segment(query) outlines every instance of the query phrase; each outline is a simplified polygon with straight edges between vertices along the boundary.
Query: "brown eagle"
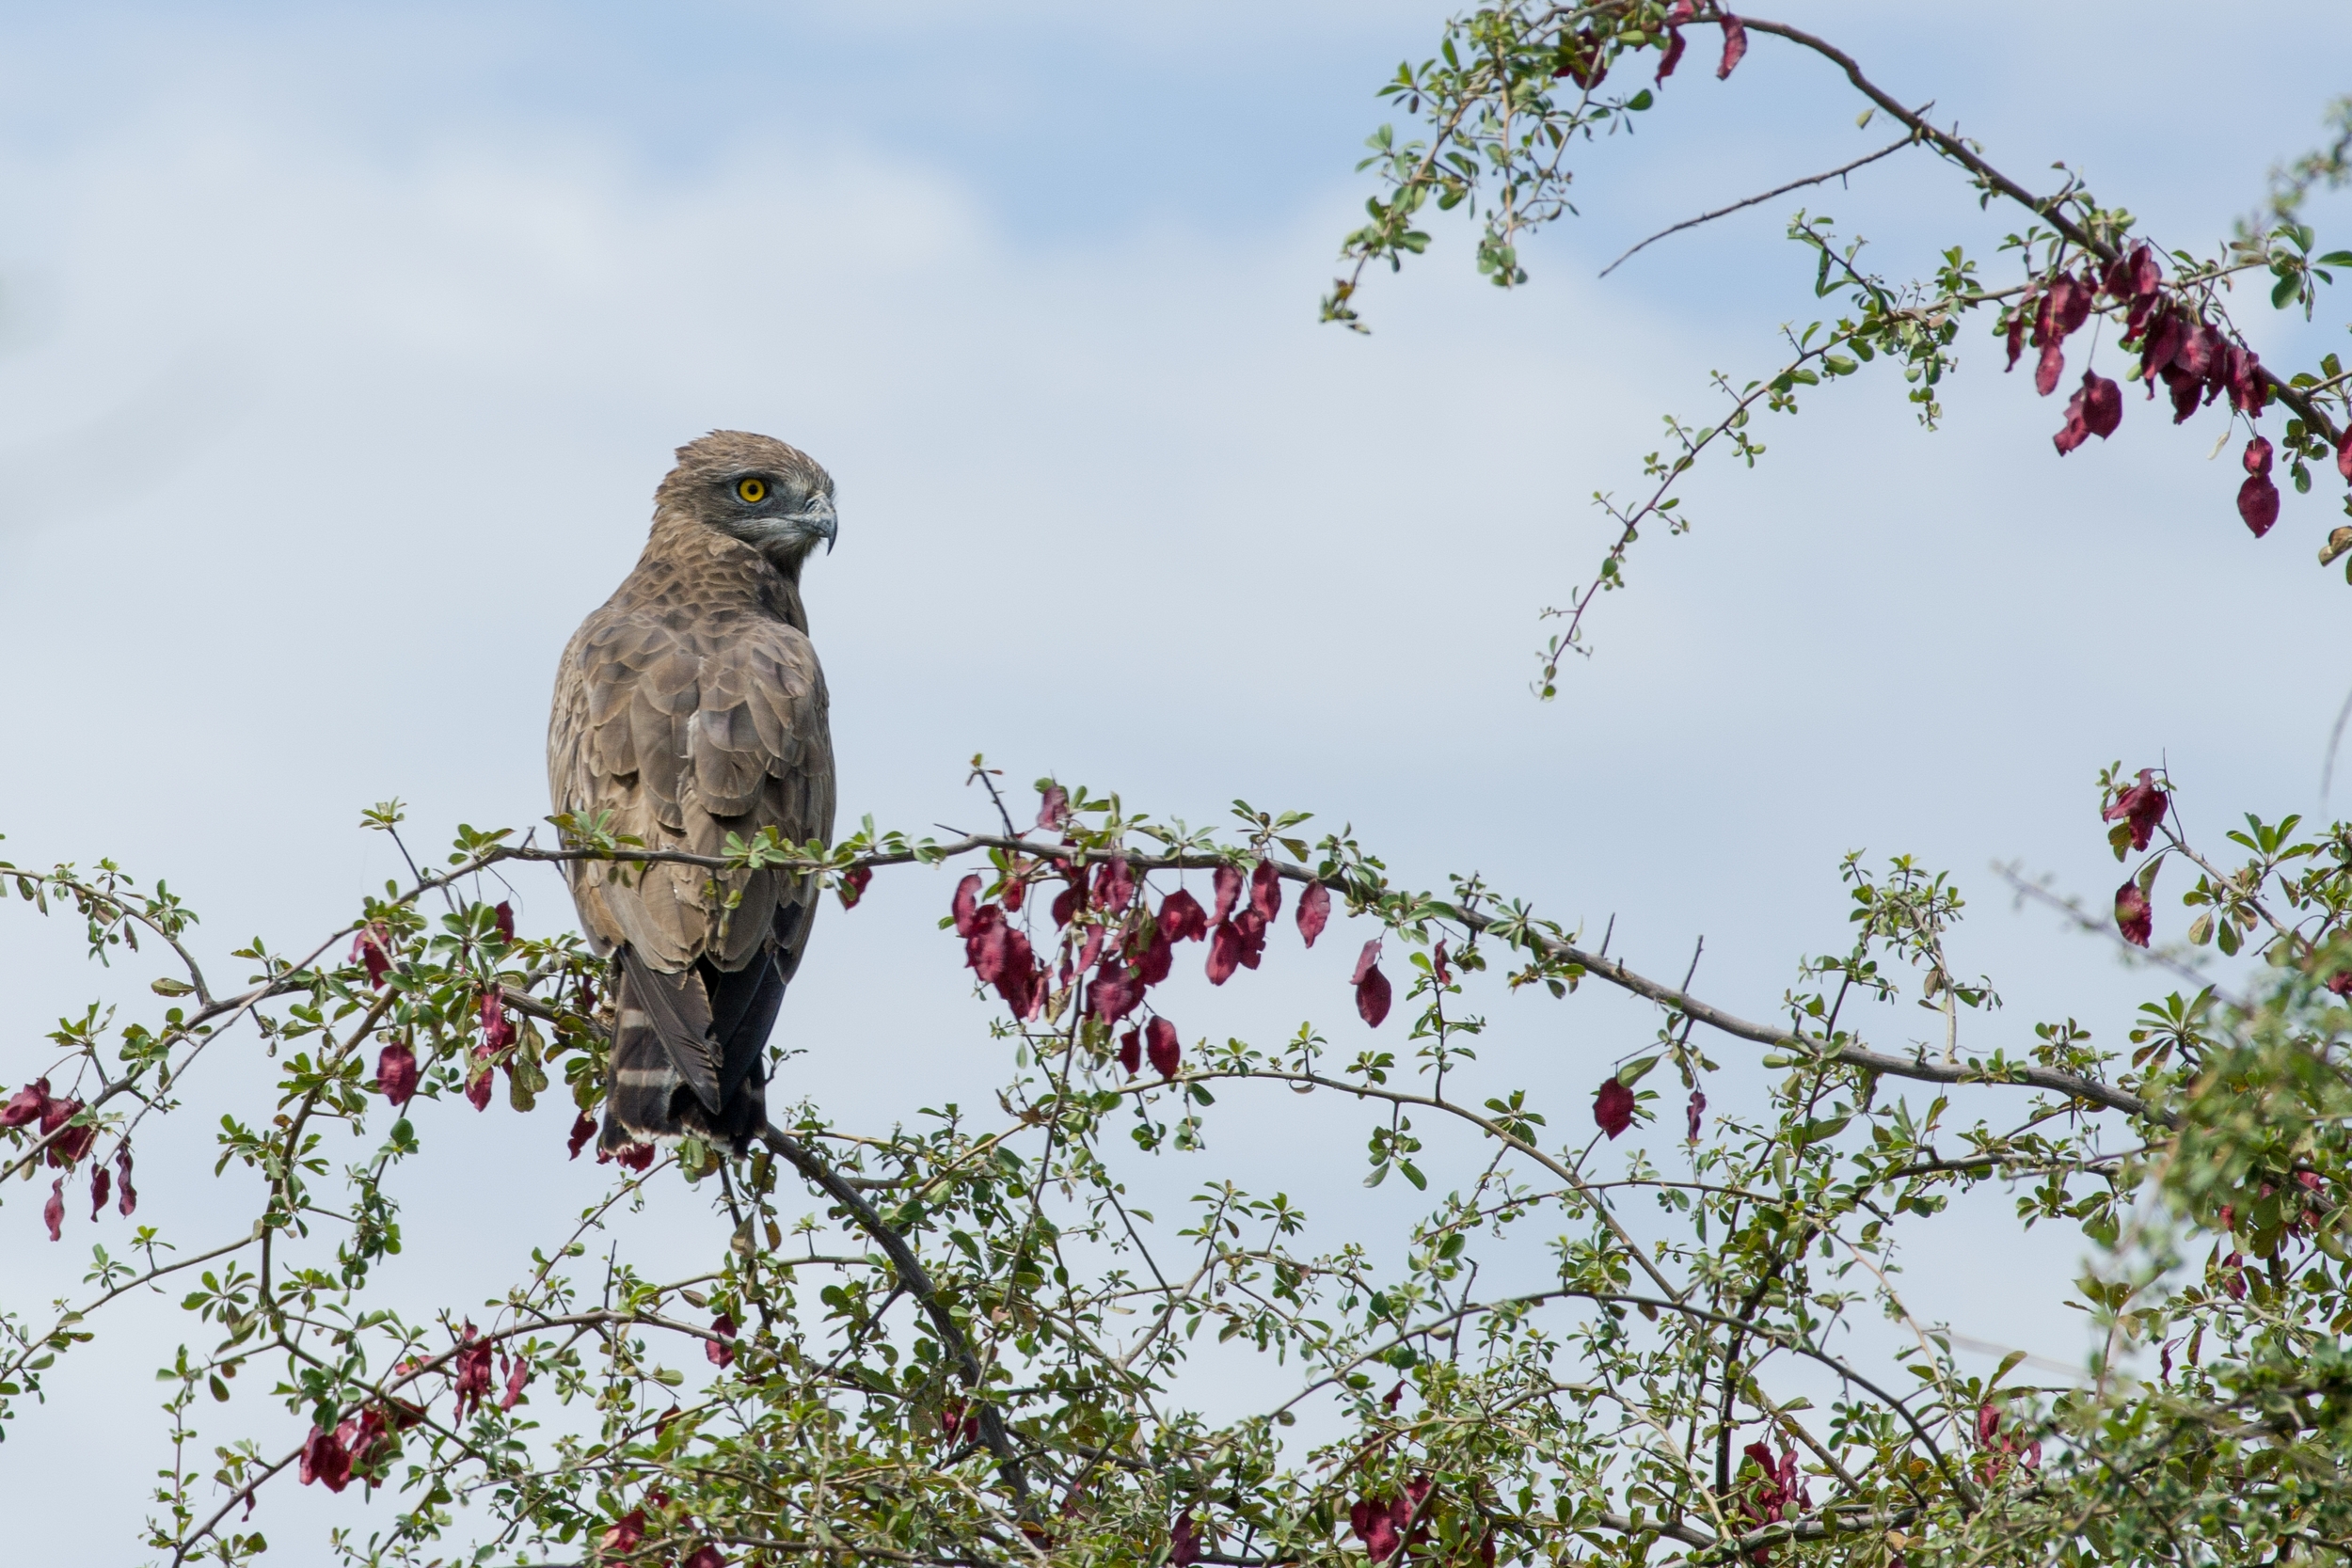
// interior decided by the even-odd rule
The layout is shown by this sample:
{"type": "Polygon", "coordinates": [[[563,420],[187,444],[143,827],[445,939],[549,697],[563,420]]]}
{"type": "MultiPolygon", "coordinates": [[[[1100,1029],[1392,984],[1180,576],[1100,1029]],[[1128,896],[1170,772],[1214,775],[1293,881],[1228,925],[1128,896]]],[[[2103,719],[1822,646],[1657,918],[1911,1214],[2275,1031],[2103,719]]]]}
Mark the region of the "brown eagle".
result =
{"type": "MultiPolygon", "coordinates": [[[[809,638],[799,578],[809,554],[836,537],[833,480],[812,458],[770,436],[719,430],[677,450],[675,467],[657,488],[651,535],[635,570],[569,640],[557,678],[548,739],[548,775],[555,808],[657,847],[719,855],[730,832],[750,838],[771,825],[790,843],[829,839],[835,804],[825,683],[809,638]]],[[[597,953],[619,958],[601,1149],[696,1134],[741,1152],[765,1121],[765,1043],[811,931],[817,898],[813,880],[769,869],[720,875],[691,865],[566,863],[579,917],[597,953]]]]}

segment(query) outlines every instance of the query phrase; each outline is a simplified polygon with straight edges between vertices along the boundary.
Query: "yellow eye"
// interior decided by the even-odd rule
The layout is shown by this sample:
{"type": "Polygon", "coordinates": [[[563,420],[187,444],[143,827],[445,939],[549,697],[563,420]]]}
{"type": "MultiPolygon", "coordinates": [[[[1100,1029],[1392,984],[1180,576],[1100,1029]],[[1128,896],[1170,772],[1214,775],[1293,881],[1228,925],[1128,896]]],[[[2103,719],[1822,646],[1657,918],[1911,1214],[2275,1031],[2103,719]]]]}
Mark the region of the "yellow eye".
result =
{"type": "Polygon", "coordinates": [[[769,490],[763,480],[748,477],[739,480],[736,487],[736,493],[743,502],[755,504],[763,500],[769,490]]]}

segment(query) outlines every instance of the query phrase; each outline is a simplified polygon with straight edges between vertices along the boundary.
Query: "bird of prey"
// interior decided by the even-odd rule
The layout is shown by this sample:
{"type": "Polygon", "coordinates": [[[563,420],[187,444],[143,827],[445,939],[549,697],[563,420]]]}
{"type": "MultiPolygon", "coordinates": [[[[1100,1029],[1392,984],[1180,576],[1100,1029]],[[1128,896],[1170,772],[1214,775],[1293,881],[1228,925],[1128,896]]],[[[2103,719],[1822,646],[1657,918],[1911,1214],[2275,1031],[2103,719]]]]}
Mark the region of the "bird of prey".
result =
{"type": "MultiPolygon", "coordinates": [[[[811,457],[770,436],[719,430],[678,449],[676,465],[657,489],[651,535],[635,570],[569,640],[557,677],[548,739],[549,785],[556,809],[659,848],[719,855],[730,832],[748,839],[771,825],[789,843],[829,839],[835,803],[825,683],[810,641],[799,579],[809,554],[836,537],[833,480],[811,457]]],[[[765,1043],[808,938],[817,904],[814,879],[767,868],[722,875],[683,864],[569,862],[565,874],[591,944],[619,964],[601,1150],[696,1135],[741,1153],[765,1121],[765,1043]]]]}

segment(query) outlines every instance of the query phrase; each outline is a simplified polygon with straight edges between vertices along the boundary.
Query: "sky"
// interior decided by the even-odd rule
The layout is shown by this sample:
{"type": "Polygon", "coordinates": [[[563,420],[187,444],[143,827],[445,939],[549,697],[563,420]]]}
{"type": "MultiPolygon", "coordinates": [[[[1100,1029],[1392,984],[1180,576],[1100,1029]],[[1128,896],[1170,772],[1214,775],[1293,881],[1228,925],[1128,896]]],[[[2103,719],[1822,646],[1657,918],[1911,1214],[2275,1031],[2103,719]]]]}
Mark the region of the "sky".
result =
{"type": "MultiPolygon", "coordinates": [[[[1354,168],[1396,61],[1432,47],[1443,12],[1408,0],[1281,6],[0,6],[0,854],[26,864],[111,857],[191,900],[215,960],[256,932],[285,948],[335,927],[398,862],[358,813],[397,795],[428,851],[458,822],[527,828],[543,814],[546,700],[563,641],[633,562],[670,450],[714,426],[767,431],[812,451],[837,479],[843,531],[806,586],[832,694],[843,816],[923,832],[983,821],[966,760],[983,751],[1017,786],[1047,773],[1198,823],[1240,798],[1346,824],[1413,884],[1472,869],[1654,973],[1677,974],[1703,936],[1699,991],[1749,1017],[1772,1013],[1802,957],[1845,944],[1841,855],[1910,852],[1958,874],[1972,901],[1955,960],[2002,989],[1983,1048],[2072,1015],[2112,1042],[2156,985],[2042,912],[2012,910],[1988,867],[2013,861],[2097,903],[2116,875],[2094,808],[2099,768],[2169,763],[2191,830],[2210,838],[2244,812],[2315,812],[2327,733],[2351,682],[2343,579],[2311,563],[2337,512],[2325,484],[2258,544],[2238,525],[2217,415],[2174,432],[2134,397],[2118,436],[2060,460],[2047,443],[2060,418],[1969,328],[1943,431],[1923,432],[1884,372],[1810,396],[1801,418],[1764,420],[1761,465],[1693,475],[1689,536],[1645,538],[1549,705],[1528,696],[1542,609],[1584,581],[1605,535],[1593,492],[1631,493],[1663,415],[1708,408],[1708,377],[1770,368],[1782,324],[1811,321],[1810,266],[1779,234],[1797,205],[1834,215],[1895,277],[1962,243],[2003,281],[2010,229],[1940,165],[1899,159],[1603,265],[1645,233],[1882,144],[1839,79],[1768,38],[1728,83],[1687,64],[1636,134],[1580,152],[1577,217],[1528,245],[1529,286],[1506,294],[1474,277],[1464,226],[1438,216],[1431,255],[1367,290],[1368,337],[1316,325],[1315,305],[1369,188],[1354,168]]],[[[1824,4],[1788,11],[2031,182],[2062,159],[2171,244],[2208,247],[2318,130],[2352,21],[2284,7],[2080,7],[2053,41],[2042,7],[1824,4]]],[[[829,911],[787,1010],[791,1085],[846,1123],[887,1126],[951,1095],[982,1101],[1000,1069],[936,923],[950,878],[885,877],[853,916],[829,911]]],[[[434,1112],[465,1162],[411,1193],[407,1302],[477,1301],[603,1180],[506,1110],[434,1112]]],[[[186,1331],[165,1303],[120,1331],[157,1354],[68,1357],[0,1453],[0,1500],[67,1493],[103,1518],[136,1514],[160,1427],[145,1371],[186,1331]]],[[[1921,1299],[1968,1335],[2079,1362],[2067,1239],[2009,1236],[1997,1193],[1912,1255],[1921,1299]]],[[[1498,1000],[1485,1070],[1571,1105],[1653,1027],[1650,1014],[1587,990],[1569,1005],[1498,1000]]],[[[1371,1224],[1346,1115],[1237,1103],[1203,1158],[1371,1224]]],[[[144,997],[17,905],[0,928],[0,1080],[30,1077],[55,1020],[96,996],[144,997]]],[[[1285,1038],[1304,1017],[1352,1041],[1346,933],[1222,990],[1179,990],[1185,1034],[1285,1038]]],[[[11,1303],[71,1291],[95,1230],[49,1247],[27,1187],[0,1214],[11,1303]]],[[[2239,314],[2271,359],[2331,348],[2351,309],[2329,299],[2308,328],[2248,300],[2239,314]]],[[[555,879],[514,879],[526,933],[570,926],[555,879]]],[[[201,1228],[205,1182],[150,1188],[158,1224],[201,1228]]],[[[272,1539],[300,1540],[352,1512],[287,1497],[272,1539]]],[[[11,1508],[27,1552],[77,1536],[78,1517],[11,1508]]],[[[696,1206],[667,1198],[681,1258],[708,1242],[696,1206]]],[[[252,1086],[267,1064],[231,1060],[194,1098],[252,1086]]],[[[1731,1099],[1759,1083],[1750,1052],[1723,1041],[1731,1099]]],[[[2343,245],[2344,201],[2318,198],[2308,217],[2343,245]]],[[[1891,1011],[1874,1038],[1894,1050],[1927,1030],[1891,1011]]]]}

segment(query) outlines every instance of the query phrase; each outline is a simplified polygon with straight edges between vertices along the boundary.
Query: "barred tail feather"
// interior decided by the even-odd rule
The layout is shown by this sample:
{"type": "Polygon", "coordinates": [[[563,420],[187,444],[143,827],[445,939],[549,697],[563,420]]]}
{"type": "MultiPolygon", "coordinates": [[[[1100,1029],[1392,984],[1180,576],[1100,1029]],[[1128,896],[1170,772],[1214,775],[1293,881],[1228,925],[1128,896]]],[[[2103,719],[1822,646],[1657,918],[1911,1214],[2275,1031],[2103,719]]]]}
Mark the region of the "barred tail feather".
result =
{"type": "Polygon", "coordinates": [[[705,962],[677,974],[654,970],[625,946],[608,1071],[606,1114],[598,1147],[612,1152],[634,1143],[674,1143],[691,1133],[742,1153],[765,1121],[764,1046],[785,990],[780,970],[767,951],[744,970],[726,974],[705,962]]]}

